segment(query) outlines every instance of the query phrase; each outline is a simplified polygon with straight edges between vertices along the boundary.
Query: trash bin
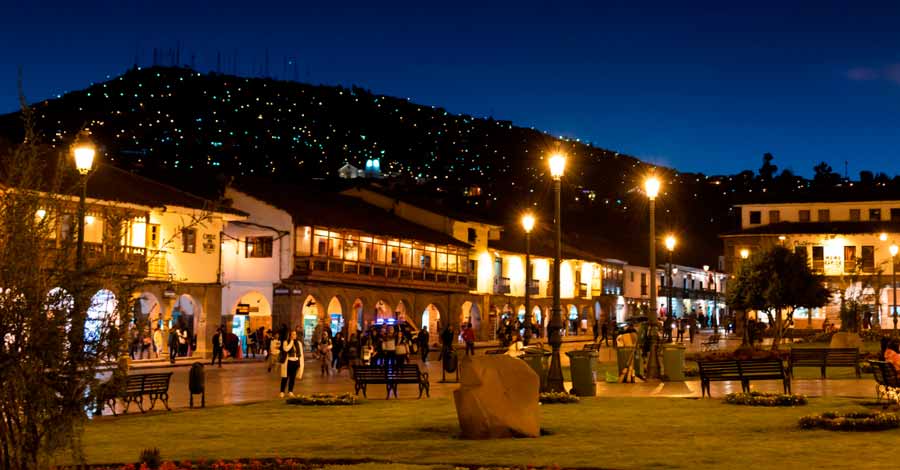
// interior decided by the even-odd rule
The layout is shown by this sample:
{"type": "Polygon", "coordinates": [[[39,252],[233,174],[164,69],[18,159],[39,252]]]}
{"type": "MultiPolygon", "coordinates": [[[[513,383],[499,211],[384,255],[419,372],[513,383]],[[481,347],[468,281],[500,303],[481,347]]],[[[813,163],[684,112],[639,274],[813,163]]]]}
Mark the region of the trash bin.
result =
{"type": "Polygon", "coordinates": [[[627,368],[631,364],[633,368],[633,376],[643,376],[642,371],[642,358],[640,354],[635,357],[632,364],[632,358],[635,353],[635,348],[631,347],[619,347],[616,349],[617,353],[617,375],[621,376],[623,370],[627,368]]]}
{"type": "Polygon", "coordinates": [[[664,373],[668,381],[684,381],[685,379],[683,370],[684,366],[685,348],[684,344],[666,344],[663,348],[663,363],[664,373]]]}
{"type": "Polygon", "coordinates": [[[573,387],[571,393],[580,396],[596,396],[596,381],[594,365],[597,360],[597,353],[593,351],[574,350],[566,353],[570,360],[570,370],[573,387]]]}
{"type": "Polygon", "coordinates": [[[189,404],[190,408],[193,408],[194,395],[198,394],[201,395],[201,407],[205,407],[205,376],[204,365],[198,361],[192,364],[189,374],[189,404]]]}
{"type": "Polygon", "coordinates": [[[539,375],[541,390],[546,389],[547,371],[547,367],[544,366],[547,361],[546,357],[550,357],[550,353],[537,348],[526,348],[520,357],[524,361],[539,375]]]}

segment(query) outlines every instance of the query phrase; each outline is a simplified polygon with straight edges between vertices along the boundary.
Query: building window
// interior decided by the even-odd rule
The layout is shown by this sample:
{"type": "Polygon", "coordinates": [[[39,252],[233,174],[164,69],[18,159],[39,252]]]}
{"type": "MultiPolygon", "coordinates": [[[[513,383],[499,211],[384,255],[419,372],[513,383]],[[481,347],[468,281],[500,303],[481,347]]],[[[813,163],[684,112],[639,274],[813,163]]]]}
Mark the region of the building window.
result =
{"type": "Polygon", "coordinates": [[[824,246],[813,246],[812,249],[813,267],[813,271],[818,272],[824,271],[824,246]]]}
{"type": "Polygon", "coordinates": [[[861,256],[862,270],[865,272],[873,272],[875,268],[874,246],[861,246],[861,256]]]}
{"type": "Polygon", "coordinates": [[[469,243],[473,244],[477,242],[477,232],[475,228],[468,228],[467,231],[467,238],[469,243]]]}
{"type": "Polygon", "coordinates": [[[828,209],[819,209],[818,212],[818,221],[821,222],[829,222],[830,220],[830,210],[828,209]]]}
{"type": "Polygon", "coordinates": [[[182,251],[185,253],[196,253],[196,229],[182,229],[181,233],[182,237],[183,249],[182,251]]]}
{"type": "Polygon", "coordinates": [[[805,257],[809,256],[808,255],[807,251],[806,246],[795,246],[794,250],[795,254],[805,257]]]}
{"type": "Polygon", "coordinates": [[[772,224],[779,223],[780,221],[780,211],[778,210],[770,210],[768,216],[769,214],[769,223],[772,224]]]}
{"type": "Polygon", "coordinates": [[[749,223],[752,224],[761,224],[761,211],[750,211],[749,214],[749,223]]]}
{"type": "Polygon", "coordinates": [[[247,237],[245,244],[245,258],[268,258],[272,257],[273,249],[273,237],[247,237]]]}
{"type": "Polygon", "coordinates": [[[799,223],[800,222],[810,222],[810,210],[800,210],[798,216],[799,223]]]}
{"type": "Polygon", "coordinates": [[[630,282],[634,282],[635,277],[634,276],[634,272],[632,272],[634,271],[630,272],[630,282]]]}
{"type": "Polygon", "coordinates": [[[852,221],[860,221],[861,219],[861,210],[859,209],[850,209],[850,213],[849,220],[852,221]]]}
{"type": "Polygon", "coordinates": [[[844,271],[850,273],[855,272],[856,268],[856,246],[845,246],[843,260],[844,258],[844,271]]]}
{"type": "Polygon", "coordinates": [[[640,283],[641,281],[640,289],[641,287],[641,296],[649,295],[648,294],[647,277],[647,273],[641,273],[641,278],[640,283]]]}
{"type": "Polygon", "coordinates": [[[891,222],[900,222],[900,208],[891,208],[890,211],[890,218],[891,222]]]}
{"type": "Polygon", "coordinates": [[[869,209],[869,220],[872,221],[880,221],[881,219],[881,210],[876,208],[874,209],[869,209]]]}

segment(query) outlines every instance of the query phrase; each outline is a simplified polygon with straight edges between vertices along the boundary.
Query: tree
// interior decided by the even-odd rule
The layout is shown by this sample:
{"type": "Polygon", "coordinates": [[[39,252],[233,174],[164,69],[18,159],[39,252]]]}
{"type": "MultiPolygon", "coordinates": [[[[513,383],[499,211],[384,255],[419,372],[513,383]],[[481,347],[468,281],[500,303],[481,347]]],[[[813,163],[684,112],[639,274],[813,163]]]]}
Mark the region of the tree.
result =
{"type": "Polygon", "coordinates": [[[825,162],[821,162],[813,168],[814,174],[813,182],[818,188],[834,187],[840,182],[841,178],[839,174],[833,172],[832,167],[825,162]]]}
{"type": "Polygon", "coordinates": [[[798,308],[815,308],[823,306],[827,301],[829,294],[821,279],[812,272],[804,255],[795,253],[783,247],[778,246],[769,251],[759,253],[743,263],[735,280],[729,287],[726,301],[731,309],[743,311],[755,310],[766,314],[773,329],[773,349],[777,348],[781,340],[784,328],[792,321],[794,311],[798,308]]]}
{"type": "Polygon", "coordinates": [[[766,187],[772,182],[776,172],[777,172],[778,166],[771,163],[774,157],[771,153],[765,153],[763,156],[763,163],[759,170],[759,179],[763,187],[766,187]]]}

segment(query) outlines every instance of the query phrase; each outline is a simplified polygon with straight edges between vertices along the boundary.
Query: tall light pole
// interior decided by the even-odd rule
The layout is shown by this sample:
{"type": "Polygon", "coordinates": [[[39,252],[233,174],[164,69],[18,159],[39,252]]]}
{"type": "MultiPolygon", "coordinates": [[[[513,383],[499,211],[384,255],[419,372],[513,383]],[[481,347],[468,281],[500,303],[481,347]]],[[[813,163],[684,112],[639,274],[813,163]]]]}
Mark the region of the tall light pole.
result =
{"type": "Polygon", "coordinates": [[[651,176],[645,181],[644,186],[645,191],[649,199],[649,225],[650,235],[649,239],[650,289],[650,308],[648,314],[648,334],[651,342],[647,370],[647,376],[651,379],[659,379],[658,343],[658,328],[656,274],[656,244],[655,221],[655,200],[659,192],[661,183],[655,176],[651,176]]]}
{"type": "Polygon", "coordinates": [[[531,213],[527,213],[522,217],[521,221],[525,234],[525,249],[526,253],[525,268],[525,297],[524,301],[525,307],[525,331],[524,344],[528,345],[531,339],[533,322],[532,317],[532,312],[530,302],[530,287],[532,280],[532,276],[530,258],[530,235],[535,223],[535,218],[531,213]]]}
{"type": "Polygon", "coordinates": [[[676,238],[671,234],[666,236],[664,243],[668,253],[667,280],[668,291],[667,306],[667,317],[674,318],[674,313],[672,309],[673,283],[674,282],[673,275],[672,261],[673,257],[673,252],[676,245],[676,238]]]}
{"type": "Polygon", "coordinates": [[[547,388],[549,392],[565,392],[564,388],[560,354],[562,320],[561,316],[560,293],[561,233],[561,179],[565,169],[566,159],[564,155],[557,153],[550,157],[549,164],[554,186],[554,218],[555,226],[553,278],[553,291],[551,316],[548,328],[548,342],[552,348],[551,363],[548,371],[547,388]]]}
{"type": "Polygon", "coordinates": [[[892,313],[894,333],[896,336],[896,334],[898,320],[897,305],[896,269],[896,256],[898,253],[898,247],[896,244],[892,244],[889,249],[891,255],[892,269],[892,313]]]}
{"type": "MultiPolygon", "coordinates": [[[[750,338],[748,328],[749,322],[748,313],[745,308],[743,311],[742,334],[742,344],[746,345],[750,343],[749,340],[750,338]]],[[[743,264],[750,256],[750,251],[746,248],[742,248],[739,252],[743,264]]]]}

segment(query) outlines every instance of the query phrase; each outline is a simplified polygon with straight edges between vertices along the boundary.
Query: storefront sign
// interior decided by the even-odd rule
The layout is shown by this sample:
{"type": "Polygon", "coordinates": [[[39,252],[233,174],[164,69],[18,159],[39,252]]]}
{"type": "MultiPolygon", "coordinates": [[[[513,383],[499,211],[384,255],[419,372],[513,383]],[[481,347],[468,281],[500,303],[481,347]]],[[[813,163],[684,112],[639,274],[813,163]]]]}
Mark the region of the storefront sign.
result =
{"type": "Polygon", "coordinates": [[[290,292],[294,295],[298,295],[302,294],[302,289],[294,289],[290,292]]]}
{"type": "Polygon", "coordinates": [[[274,295],[290,295],[290,289],[286,288],[275,288],[274,291],[274,295]]]}
{"type": "Polygon", "coordinates": [[[238,315],[249,315],[251,308],[249,304],[238,304],[236,310],[235,314],[238,315]]]}
{"type": "Polygon", "coordinates": [[[204,250],[207,254],[211,254],[215,252],[215,234],[203,234],[203,243],[202,245],[204,250]]]}

